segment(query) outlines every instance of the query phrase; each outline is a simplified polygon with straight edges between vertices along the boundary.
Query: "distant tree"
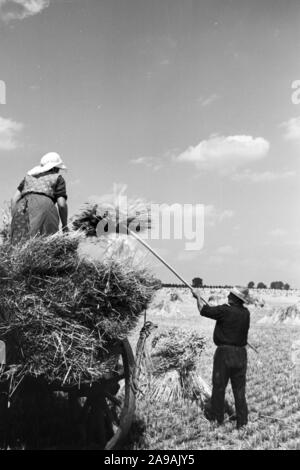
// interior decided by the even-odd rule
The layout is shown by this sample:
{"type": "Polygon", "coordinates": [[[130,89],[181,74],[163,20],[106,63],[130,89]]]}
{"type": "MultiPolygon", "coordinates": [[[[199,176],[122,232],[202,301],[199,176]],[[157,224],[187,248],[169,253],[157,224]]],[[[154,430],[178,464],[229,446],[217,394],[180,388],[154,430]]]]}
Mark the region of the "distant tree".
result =
{"type": "Polygon", "coordinates": [[[166,283],[162,283],[161,285],[162,287],[171,288],[186,288],[188,287],[184,284],[166,283]]]}
{"type": "Polygon", "coordinates": [[[163,286],[163,284],[161,280],[157,279],[156,278],[155,283],[156,287],[158,290],[162,288],[163,286]]]}
{"type": "Polygon", "coordinates": [[[273,281],[272,283],[271,281],[270,288],[273,289],[280,289],[280,290],[284,289],[284,283],[281,281],[273,281]]]}
{"type": "Polygon", "coordinates": [[[290,288],[290,286],[287,282],[285,285],[284,283],[284,288],[285,290],[289,290],[290,288]]]}
{"type": "Polygon", "coordinates": [[[203,280],[201,278],[197,277],[195,277],[194,279],[193,277],[192,283],[192,287],[197,288],[201,288],[203,285],[203,280]]]}
{"type": "Polygon", "coordinates": [[[253,289],[255,287],[255,283],[252,281],[251,280],[248,284],[248,288],[253,289]]]}
{"type": "Polygon", "coordinates": [[[267,287],[267,285],[262,282],[260,282],[257,284],[257,288],[260,289],[266,289],[267,287]]]}

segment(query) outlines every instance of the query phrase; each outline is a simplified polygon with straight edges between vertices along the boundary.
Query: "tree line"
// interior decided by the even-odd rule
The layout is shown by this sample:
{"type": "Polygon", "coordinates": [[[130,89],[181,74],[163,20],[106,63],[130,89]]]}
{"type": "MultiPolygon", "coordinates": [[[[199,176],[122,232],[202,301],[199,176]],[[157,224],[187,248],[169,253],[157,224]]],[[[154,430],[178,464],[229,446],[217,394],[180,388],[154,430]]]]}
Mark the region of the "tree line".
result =
{"type": "MultiPolygon", "coordinates": [[[[281,281],[272,281],[270,284],[269,288],[271,289],[288,290],[290,289],[290,285],[281,281]]],[[[265,283],[261,282],[258,282],[256,286],[257,289],[267,289],[268,287],[265,283]]],[[[248,284],[248,288],[255,288],[255,283],[252,281],[251,280],[248,284]]]]}
{"type": "MultiPolygon", "coordinates": [[[[248,288],[253,289],[253,288],[260,289],[264,289],[271,288],[269,289],[290,290],[290,285],[281,281],[272,281],[269,286],[263,282],[258,282],[256,286],[254,281],[250,281],[248,284],[248,288]]],[[[203,279],[199,277],[192,278],[192,287],[195,288],[232,288],[232,285],[207,285],[203,284],[203,279]]],[[[178,288],[187,287],[183,284],[169,283],[162,283],[162,287],[178,288]]]]}

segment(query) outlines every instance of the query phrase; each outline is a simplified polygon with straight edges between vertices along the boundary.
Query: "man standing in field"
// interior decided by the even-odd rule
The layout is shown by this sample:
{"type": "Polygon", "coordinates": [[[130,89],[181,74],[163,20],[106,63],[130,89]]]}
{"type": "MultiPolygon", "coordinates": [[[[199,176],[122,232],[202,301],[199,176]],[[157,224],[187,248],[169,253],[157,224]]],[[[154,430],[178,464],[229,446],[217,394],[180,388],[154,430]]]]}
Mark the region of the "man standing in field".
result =
{"type": "Polygon", "coordinates": [[[225,391],[230,378],[234,396],[238,429],[247,424],[248,418],[248,410],[245,396],[247,361],[247,352],[246,348],[250,323],[250,314],[248,309],[244,305],[249,299],[248,289],[235,287],[230,292],[228,296],[228,304],[221,305],[212,307],[208,305],[205,305],[198,292],[194,290],[194,296],[197,300],[198,308],[201,316],[216,320],[213,338],[217,348],[214,355],[213,374],[213,388],[211,401],[212,413],[211,418],[222,424],[224,420],[224,413],[225,391]]]}

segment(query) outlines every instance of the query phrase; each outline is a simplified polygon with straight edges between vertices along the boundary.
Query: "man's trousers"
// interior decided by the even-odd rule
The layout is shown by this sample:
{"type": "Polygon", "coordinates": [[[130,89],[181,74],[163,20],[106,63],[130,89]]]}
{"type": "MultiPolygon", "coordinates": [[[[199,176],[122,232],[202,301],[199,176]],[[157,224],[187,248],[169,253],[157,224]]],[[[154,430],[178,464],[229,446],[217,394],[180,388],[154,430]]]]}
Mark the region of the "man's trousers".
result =
{"type": "Polygon", "coordinates": [[[246,382],[247,358],[247,352],[246,347],[227,346],[218,346],[214,355],[213,376],[213,387],[211,404],[213,417],[221,424],[224,420],[224,411],[225,391],[230,378],[235,401],[236,414],[237,420],[237,428],[247,424],[248,416],[248,412],[245,394],[246,382]]]}

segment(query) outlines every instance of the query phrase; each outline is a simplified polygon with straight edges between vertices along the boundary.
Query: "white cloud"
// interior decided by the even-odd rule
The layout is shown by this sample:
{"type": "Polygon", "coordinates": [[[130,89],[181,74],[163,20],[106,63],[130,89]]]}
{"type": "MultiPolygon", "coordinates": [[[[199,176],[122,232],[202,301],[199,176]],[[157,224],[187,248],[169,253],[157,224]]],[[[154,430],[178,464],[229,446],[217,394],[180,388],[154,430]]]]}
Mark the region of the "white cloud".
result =
{"type": "Polygon", "coordinates": [[[164,60],[163,58],[160,62],[160,65],[165,66],[167,66],[171,64],[171,63],[170,59],[166,58],[164,60]]]}
{"type": "MultiPolygon", "coordinates": [[[[284,243],[283,241],[284,246],[295,248],[300,248],[300,240],[284,240],[284,243]]],[[[282,244],[282,241],[281,242],[282,244]]]]}
{"type": "Polygon", "coordinates": [[[220,255],[232,255],[237,254],[238,250],[229,245],[224,245],[226,246],[222,246],[217,249],[217,253],[220,255]]]}
{"type": "Polygon", "coordinates": [[[211,170],[216,169],[226,173],[231,171],[235,168],[263,158],[267,155],[270,145],[268,141],[261,137],[254,138],[254,137],[245,135],[227,136],[228,137],[212,135],[208,140],[204,140],[195,146],[191,146],[177,157],[177,161],[193,163],[199,168],[211,170]]]}
{"type": "Polygon", "coordinates": [[[217,209],[214,205],[205,205],[205,225],[212,226],[213,226],[224,221],[224,220],[232,218],[234,215],[234,211],[229,209],[226,209],[221,211],[217,209]]]}
{"type": "Polygon", "coordinates": [[[21,123],[18,123],[10,119],[5,119],[7,118],[0,117],[0,150],[12,150],[19,146],[18,145],[16,139],[16,135],[22,130],[23,126],[21,123]]]}
{"type": "Polygon", "coordinates": [[[281,237],[287,235],[288,232],[285,229],[277,228],[275,229],[274,229],[269,232],[271,236],[277,237],[281,237]]]}
{"type": "Polygon", "coordinates": [[[1,18],[5,21],[15,20],[17,19],[21,20],[39,13],[49,6],[51,0],[0,0],[0,14],[1,18]]]}
{"type": "Polygon", "coordinates": [[[289,170],[278,173],[271,171],[265,171],[260,173],[256,172],[253,172],[249,170],[245,170],[239,173],[235,173],[232,177],[233,180],[253,183],[268,182],[276,181],[293,177],[296,175],[296,171],[289,170]]]}
{"type": "Polygon", "coordinates": [[[134,159],[130,160],[130,163],[136,165],[143,165],[156,171],[163,167],[163,165],[160,159],[156,157],[141,157],[134,159]]]}
{"type": "Polygon", "coordinates": [[[292,118],[287,121],[283,122],[280,126],[284,129],[284,138],[287,140],[300,140],[300,117],[296,117],[298,118],[292,118]]]}
{"type": "Polygon", "coordinates": [[[217,100],[219,99],[219,96],[215,93],[214,93],[207,97],[201,97],[197,100],[201,105],[203,107],[207,107],[209,106],[217,100]]]}

